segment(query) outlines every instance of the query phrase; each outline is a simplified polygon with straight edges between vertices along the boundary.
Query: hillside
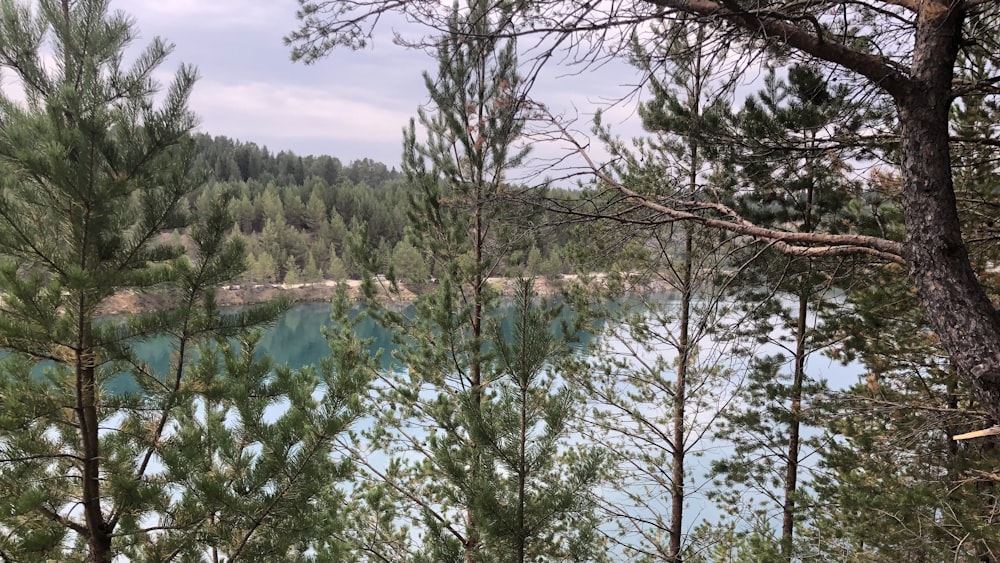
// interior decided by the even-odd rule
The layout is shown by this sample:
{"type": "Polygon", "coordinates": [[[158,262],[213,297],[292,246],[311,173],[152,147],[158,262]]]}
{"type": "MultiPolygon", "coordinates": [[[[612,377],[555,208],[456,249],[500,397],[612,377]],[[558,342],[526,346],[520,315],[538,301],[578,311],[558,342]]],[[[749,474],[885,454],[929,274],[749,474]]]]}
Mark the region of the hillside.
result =
{"type": "MultiPolygon", "coordinates": [[[[195,137],[198,168],[208,181],[186,202],[188,214],[205,209],[215,198],[230,197],[235,232],[247,240],[247,270],[239,285],[317,283],[326,280],[361,279],[361,269],[351,245],[379,270],[386,271],[391,262],[399,279],[419,282],[433,277],[436,266],[428,256],[423,256],[406,239],[411,193],[402,173],[366,158],[344,165],[337,157],[326,155],[303,157],[287,151],[272,153],[267,147],[201,133],[195,137]]],[[[571,273],[564,251],[572,239],[571,227],[552,227],[556,222],[550,214],[525,201],[523,192],[520,198],[497,202],[494,213],[518,219],[521,224],[515,233],[504,233],[504,244],[512,247],[509,256],[498,267],[496,274],[513,278],[520,275],[553,275],[571,273]]],[[[175,243],[184,244],[184,230],[177,230],[175,243]]],[[[579,197],[578,193],[557,191],[561,198],[579,197]]]]}

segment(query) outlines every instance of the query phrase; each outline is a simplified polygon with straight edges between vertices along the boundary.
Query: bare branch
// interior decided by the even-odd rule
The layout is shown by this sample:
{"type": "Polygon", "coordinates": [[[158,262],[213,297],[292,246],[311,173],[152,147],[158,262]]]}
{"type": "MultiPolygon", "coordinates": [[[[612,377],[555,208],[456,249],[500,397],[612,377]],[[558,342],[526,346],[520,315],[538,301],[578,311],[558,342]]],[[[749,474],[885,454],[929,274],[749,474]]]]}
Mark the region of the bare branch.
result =
{"type": "Polygon", "coordinates": [[[37,509],[47,518],[65,527],[70,529],[84,537],[89,539],[91,535],[89,529],[55,512],[44,506],[39,506],[37,509]]]}
{"type": "Polygon", "coordinates": [[[744,219],[734,210],[720,203],[681,200],[677,199],[661,203],[631,189],[606,172],[594,162],[583,145],[567,130],[553,118],[554,125],[562,131],[563,137],[585,161],[592,174],[606,184],[613,187],[630,202],[661,214],[667,218],[664,222],[679,220],[691,222],[745,236],[770,244],[776,249],[786,254],[805,257],[822,257],[860,255],[871,256],[881,260],[907,265],[903,255],[903,247],[901,243],[873,236],[794,232],[762,227],[744,219]],[[702,215],[702,211],[714,211],[715,216],[702,215]]]}

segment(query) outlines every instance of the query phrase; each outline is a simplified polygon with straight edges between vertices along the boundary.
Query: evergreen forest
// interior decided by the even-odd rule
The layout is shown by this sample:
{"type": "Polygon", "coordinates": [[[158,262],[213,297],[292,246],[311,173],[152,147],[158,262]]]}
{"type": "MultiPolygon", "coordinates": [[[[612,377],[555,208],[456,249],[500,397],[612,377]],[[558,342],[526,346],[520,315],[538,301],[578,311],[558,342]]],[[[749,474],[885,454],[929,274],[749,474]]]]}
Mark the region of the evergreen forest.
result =
{"type": "MultiPolygon", "coordinates": [[[[325,280],[361,279],[363,273],[359,261],[351,254],[348,234],[363,236],[364,251],[384,272],[391,263],[398,280],[420,285],[435,277],[431,260],[405,237],[411,207],[404,173],[365,158],[345,164],[329,155],[303,157],[284,150],[275,154],[255,144],[200,133],[194,135],[194,169],[205,176],[205,183],[186,196],[179,208],[182,212],[196,216],[224,194],[232,199],[230,210],[234,220],[234,234],[241,236],[247,243],[247,269],[236,280],[245,283],[313,283],[325,280]]],[[[544,209],[522,218],[521,229],[524,238],[504,256],[494,273],[497,277],[557,276],[574,272],[567,253],[572,234],[567,221],[544,209]]],[[[579,197],[573,190],[550,188],[545,191],[569,200],[579,197]]],[[[177,244],[184,243],[183,229],[170,232],[178,235],[177,244]]]]}
{"type": "Polygon", "coordinates": [[[284,40],[293,60],[308,63],[369,44],[382,19],[402,18],[425,34],[409,47],[427,52],[426,99],[401,133],[402,165],[294,153],[200,131],[190,103],[200,75],[190,64],[164,69],[174,47],[161,38],[138,40],[140,23],[108,0],[0,0],[0,535],[2,563],[542,563],[999,562],[1000,553],[1000,279],[998,275],[1000,4],[982,0],[638,0],[634,2],[298,0],[298,26],[284,40]],[[553,112],[533,87],[546,64],[601,65],[608,57],[627,62],[641,78],[635,116],[645,132],[627,140],[601,114],[582,127],[553,112]],[[322,336],[330,352],[314,363],[289,368],[262,352],[262,339],[295,305],[285,298],[239,307],[221,306],[219,294],[233,286],[337,285],[322,336]],[[108,317],[102,307],[121,295],[157,295],[157,305],[108,317]],[[361,326],[376,326],[390,343],[378,348],[361,326]],[[541,142],[560,146],[561,158],[538,158],[541,142]],[[169,351],[155,361],[146,353],[152,344],[169,351]]]}

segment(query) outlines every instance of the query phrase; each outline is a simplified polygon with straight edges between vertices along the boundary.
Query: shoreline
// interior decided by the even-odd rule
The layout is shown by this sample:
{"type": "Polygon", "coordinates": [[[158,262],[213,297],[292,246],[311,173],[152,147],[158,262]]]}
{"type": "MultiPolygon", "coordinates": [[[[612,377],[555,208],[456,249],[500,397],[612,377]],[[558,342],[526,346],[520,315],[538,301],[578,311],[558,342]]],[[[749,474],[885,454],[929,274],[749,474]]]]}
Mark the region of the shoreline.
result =
{"type": "MultiPolygon", "coordinates": [[[[336,281],[326,280],[320,282],[292,284],[277,283],[231,284],[218,288],[215,294],[216,302],[223,307],[232,307],[262,303],[282,297],[288,297],[294,302],[332,302],[340,284],[346,284],[349,300],[361,301],[361,280],[336,281]]],[[[104,301],[99,308],[99,315],[118,315],[169,308],[172,300],[169,295],[161,293],[122,292],[104,301]]],[[[567,284],[577,281],[579,276],[567,275],[557,280],[536,277],[535,288],[540,295],[555,295],[567,284]]],[[[400,293],[396,301],[411,302],[421,295],[429,292],[437,284],[406,284],[398,282],[400,293]]],[[[514,278],[490,278],[486,281],[506,293],[512,290],[514,278]]]]}
{"type": "MultiPolygon", "coordinates": [[[[219,306],[230,307],[263,303],[281,297],[288,297],[294,302],[331,302],[340,284],[346,284],[349,300],[361,301],[361,280],[347,280],[343,282],[326,280],[321,282],[293,284],[230,284],[217,289],[215,296],[219,306]]],[[[154,293],[122,292],[104,301],[99,308],[99,315],[118,315],[169,308],[172,300],[168,294],[154,293]]],[[[535,278],[535,291],[542,296],[551,296],[559,293],[568,285],[580,281],[579,275],[563,275],[556,279],[541,277],[535,278]]],[[[400,294],[394,301],[406,303],[415,300],[418,296],[432,291],[436,284],[406,284],[398,282],[400,294]]],[[[496,277],[486,279],[496,289],[505,294],[512,294],[516,278],[505,278],[496,277]]],[[[671,290],[664,284],[647,285],[645,290],[671,290]]],[[[605,274],[596,274],[590,277],[591,283],[604,281],[605,274]]]]}

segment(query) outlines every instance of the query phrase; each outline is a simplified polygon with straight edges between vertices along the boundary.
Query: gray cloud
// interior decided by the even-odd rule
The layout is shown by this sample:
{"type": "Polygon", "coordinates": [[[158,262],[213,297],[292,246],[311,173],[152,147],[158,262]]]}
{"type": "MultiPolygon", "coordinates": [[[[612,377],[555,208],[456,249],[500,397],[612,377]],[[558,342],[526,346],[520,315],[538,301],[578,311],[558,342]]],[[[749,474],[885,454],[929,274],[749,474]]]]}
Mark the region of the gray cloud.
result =
{"type": "MultiPolygon", "coordinates": [[[[289,149],[302,154],[330,154],[346,161],[364,157],[380,160],[391,166],[399,166],[403,127],[427,98],[421,72],[436,69],[436,61],[426,53],[392,45],[391,36],[396,30],[412,36],[417,32],[402,22],[384,21],[373,48],[358,52],[339,50],[311,67],[292,63],[281,38],[296,27],[294,0],[116,0],[112,7],[126,10],[135,18],[144,38],[137,41],[137,48],[156,35],[176,44],[175,54],[164,68],[163,81],[169,80],[169,71],[182,61],[197,66],[201,77],[191,100],[191,109],[200,116],[203,131],[267,145],[274,151],[289,149]]],[[[555,65],[545,68],[532,96],[559,114],[576,116],[578,129],[587,130],[595,109],[621,97],[635,81],[635,73],[624,64],[614,63],[595,70],[582,70],[577,74],[555,65]]],[[[637,133],[633,102],[612,107],[607,120],[626,137],[637,133]]],[[[557,155],[564,149],[536,145],[536,155],[557,155]]]]}

